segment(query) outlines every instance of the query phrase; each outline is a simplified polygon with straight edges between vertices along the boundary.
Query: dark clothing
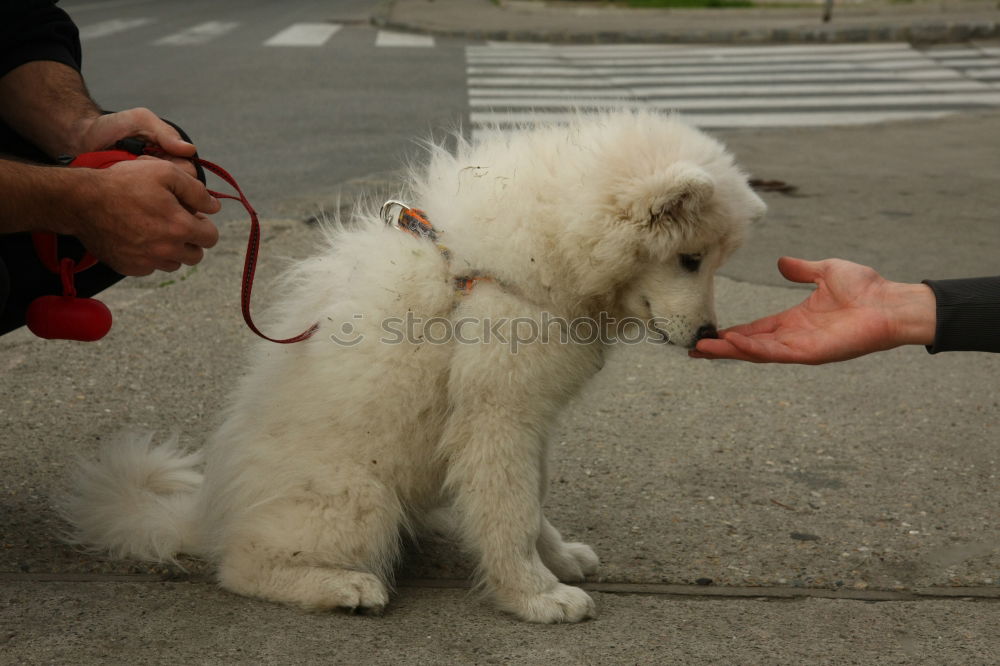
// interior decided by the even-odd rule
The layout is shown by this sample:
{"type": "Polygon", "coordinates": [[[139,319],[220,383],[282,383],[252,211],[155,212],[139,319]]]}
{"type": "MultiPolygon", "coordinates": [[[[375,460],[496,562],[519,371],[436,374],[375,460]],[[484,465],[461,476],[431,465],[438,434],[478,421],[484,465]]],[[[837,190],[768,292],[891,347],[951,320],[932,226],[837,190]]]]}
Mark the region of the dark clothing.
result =
{"type": "Polygon", "coordinates": [[[0,4],[0,78],[21,64],[37,60],[61,62],[79,71],[82,63],[82,52],[77,28],[65,12],[47,0],[3,0],[0,4]]]}
{"type": "MultiPolygon", "coordinates": [[[[82,52],[77,27],[66,13],[47,0],[0,0],[0,78],[19,66],[32,61],[53,61],[62,63],[79,71],[82,65],[82,52]]],[[[4,123],[0,121],[0,154],[6,154],[42,163],[48,162],[49,158],[40,150],[26,141],[4,123]]]]}
{"type": "MultiPolygon", "coordinates": [[[[0,78],[24,63],[35,61],[53,61],[65,64],[79,71],[82,61],[82,53],[77,28],[65,12],[46,0],[0,0],[0,78]]],[[[43,267],[36,255],[28,233],[0,235],[0,335],[22,326],[28,305],[39,295],[63,293],[60,278],[43,267]]],[[[39,163],[51,163],[51,158],[0,121],[0,157],[7,155],[39,163]]],[[[77,274],[74,280],[78,295],[86,297],[97,293],[122,279],[121,275],[101,263],[77,274]]],[[[79,259],[84,253],[84,247],[74,238],[60,237],[59,256],[79,259]]]]}
{"type": "Polygon", "coordinates": [[[945,351],[978,351],[1000,353],[1000,276],[978,278],[924,281],[934,292],[936,299],[936,321],[935,342],[926,348],[932,354],[945,351]]]}

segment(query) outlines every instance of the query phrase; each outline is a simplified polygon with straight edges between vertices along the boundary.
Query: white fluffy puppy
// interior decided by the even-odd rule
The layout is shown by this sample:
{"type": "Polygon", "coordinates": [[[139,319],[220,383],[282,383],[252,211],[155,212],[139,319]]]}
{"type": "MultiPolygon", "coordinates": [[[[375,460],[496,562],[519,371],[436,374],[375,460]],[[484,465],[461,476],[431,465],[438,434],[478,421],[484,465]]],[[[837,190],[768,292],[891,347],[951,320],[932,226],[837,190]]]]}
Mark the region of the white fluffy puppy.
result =
{"type": "Polygon", "coordinates": [[[579,116],[567,126],[486,135],[451,152],[434,147],[427,166],[416,171],[401,199],[425,211],[440,235],[437,243],[386,225],[375,213],[330,232],[329,248],[294,267],[270,328],[288,335],[317,320],[321,329],[308,341],[291,345],[257,344],[248,371],[233,394],[224,421],[205,446],[204,460],[142,437],[126,438],[103,452],[99,461],[84,466],[62,507],[78,542],[122,556],[165,561],[182,552],[206,558],[216,565],[220,584],[230,591],[316,610],[340,607],[379,612],[385,605],[403,533],[416,529],[431,510],[447,506],[463,544],[478,558],[480,580],[502,609],[533,622],[576,622],[595,615],[593,600],[582,590],[559,581],[580,581],[598,567],[598,556],[585,544],[566,542],[542,514],[548,429],[559,409],[600,366],[608,341],[624,318],[642,321],[650,338],[689,347],[701,336],[714,334],[713,274],[765,207],[721,144],[671,116],[634,112],[579,116]],[[456,289],[456,278],[483,277],[469,289],[456,289]]]}

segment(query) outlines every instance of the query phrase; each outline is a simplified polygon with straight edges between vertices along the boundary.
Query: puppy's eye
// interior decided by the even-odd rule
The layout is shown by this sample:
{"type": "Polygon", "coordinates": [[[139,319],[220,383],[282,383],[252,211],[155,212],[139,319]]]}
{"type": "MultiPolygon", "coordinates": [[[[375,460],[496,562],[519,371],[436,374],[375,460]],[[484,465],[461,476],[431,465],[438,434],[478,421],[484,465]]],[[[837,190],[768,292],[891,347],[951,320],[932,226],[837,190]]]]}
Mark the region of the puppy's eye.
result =
{"type": "Polygon", "coordinates": [[[679,258],[681,266],[687,271],[693,273],[699,270],[702,260],[702,254],[681,254],[679,258]]]}

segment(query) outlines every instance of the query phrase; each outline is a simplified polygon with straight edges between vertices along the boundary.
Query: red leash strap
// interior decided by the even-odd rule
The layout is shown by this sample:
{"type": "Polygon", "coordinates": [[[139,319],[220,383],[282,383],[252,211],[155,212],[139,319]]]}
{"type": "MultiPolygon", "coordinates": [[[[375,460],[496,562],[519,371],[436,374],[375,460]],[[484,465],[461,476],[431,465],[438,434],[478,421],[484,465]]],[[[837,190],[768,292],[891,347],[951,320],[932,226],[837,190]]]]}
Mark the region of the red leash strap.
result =
{"type": "MultiPolygon", "coordinates": [[[[44,232],[37,232],[32,234],[32,239],[36,254],[44,266],[50,271],[63,276],[64,283],[66,279],[64,273],[68,269],[70,273],[77,273],[89,268],[97,263],[97,259],[88,253],[84,254],[78,262],[67,258],[59,259],[58,254],[58,238],[56,234],[44,232]]],[[[75,297],[75,286],[71,285],[67,286],[64,284],[64,291],[72,291],[75,297]]]]}
{"type": "Polygon", "coordinates": [[[241,306],[244,319],[248,327],[260,337],[269,341],[282,344],[294,343],[308,339],[318,330],[319,324],[315,323],[305,331],[296,336],[284,339],[271,338],[260,331],[252,320],[250,309],[251,294],[260,246],[261,233],[258,216],[233,177],[224,169],[218,165],[200,158],[191,158],[192,162],[196,163],[225,181],[237,192],[238,196],[208,190],[214,197],[239,201],[250,215],[251,225],[248,241],[243,272],[241,290],[241,306]]]}

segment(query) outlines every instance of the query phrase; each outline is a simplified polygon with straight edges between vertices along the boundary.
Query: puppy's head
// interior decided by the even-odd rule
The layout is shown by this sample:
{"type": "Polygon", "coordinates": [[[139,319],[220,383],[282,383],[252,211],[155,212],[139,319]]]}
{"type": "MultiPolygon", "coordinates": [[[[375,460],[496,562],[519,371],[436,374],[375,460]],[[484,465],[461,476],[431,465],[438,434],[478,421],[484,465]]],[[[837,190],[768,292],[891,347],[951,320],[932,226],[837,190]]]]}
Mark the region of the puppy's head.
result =
{"type": "Polygon", "coordinates": [[[715,335],[713,274],[742,242],[749,223],[765,214],[765,205],[747,184],[747,178],[720,143],[675,119],[654,114],[636,113],[612,117],[593,153],[601,158],[590,166],[594,171],[593,187],[602,239],[594,245],[589,266],[596,272],[607,271],[603,278],[614,284],[611,308],[621,315],[641,318],[657,339],[691,348],[699,338],[715,335]]]}

